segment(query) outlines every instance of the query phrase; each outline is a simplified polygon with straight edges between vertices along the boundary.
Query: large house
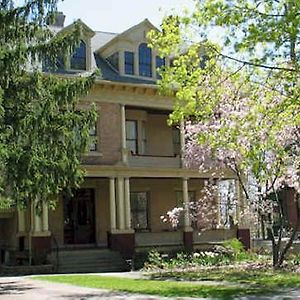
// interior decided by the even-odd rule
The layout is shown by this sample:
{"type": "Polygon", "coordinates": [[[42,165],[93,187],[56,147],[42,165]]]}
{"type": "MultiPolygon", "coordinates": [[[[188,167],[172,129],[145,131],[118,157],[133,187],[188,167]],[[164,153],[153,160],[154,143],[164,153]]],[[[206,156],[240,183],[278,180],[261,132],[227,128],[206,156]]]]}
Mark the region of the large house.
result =
{"type": "MultiPolygon", "coordinates": [[[[161,216],[174,207],[199,198],[205,180],[212,175],[183,167],[181,152],[184,143],[184,138],[179,128],[168,126],[167,121],[175,100],[161,95],[155,82],[159,77],[157,68],[170,63],[169,58],[163,59],[147,46],[147,32],[155,28],[147,19],[120,34],[97,31],[92,30],[82,22],[83,29],[80,45],[73,55],[59,62],[57,73],[71,77],[100,68],[102,76],[98,78],[89,94],[80,102],[83,106],[92,102],[96,104],[99,114],[97,123],[90,133],[95,141],[82,159],[82,167],[86,172],[85,181],[73,198],[60,196],[55,210],[50,210],[45,205],[41,214],[36,213],[34,209],[1,211],[0,216],[0,236],[1,262],[5,264],[24,263],[25,258],[20,254],[31,248],[33,255],[33,261],[38,262],[39,254],[50,254],[54,264],[58,263],[58,271],[78,271],[80,258],[87,257],[109,261],[103,268],[109,270],[116,261],[116,253],[126,259],[154,248],[173,251],[203,247],[237,235],[237,228],[218,228],[199,233],[201,220],[193,221],[187,213],[183,216],[176,231],[169,223],[161,222],[161,216]],[[70,265],[63,265],[72,259],[70,265]],[[96,258],[96,253],[104,254],[96,258]]],[[[53,30],[57,32],[68,30],[75,25],[63,26],[64,15],[59,15],[53,30]]],[[[80,270],[94,270],[99,265],[94,261],[90,261],[84,266],[84,260],[80,270]]],[[[212,222],[218,223],[224,211],[220,204],[219,210],[213,217],[212,222]]],[[[228,179],[232,184],[236,181],[233,175],[228,174],[228,179]]]]}

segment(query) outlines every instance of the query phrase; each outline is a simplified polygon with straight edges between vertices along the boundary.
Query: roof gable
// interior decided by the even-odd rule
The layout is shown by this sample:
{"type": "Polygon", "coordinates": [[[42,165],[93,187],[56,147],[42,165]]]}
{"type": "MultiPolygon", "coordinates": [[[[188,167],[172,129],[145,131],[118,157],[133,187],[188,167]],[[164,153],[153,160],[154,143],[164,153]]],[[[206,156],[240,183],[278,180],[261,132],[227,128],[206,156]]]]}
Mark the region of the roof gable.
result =
{"type": "Polygon", "coordinates": [[[142,33],[142,39],[139,40],[146,40],[146,35],[145,37],[144,32],[147,32],[151,30],[158,30],[148,19],[144,19],[143,21],[132,27],[117,35],[107,43],[100,47],[96,52],[99,53],[121,40],[133,40],[135,35],[139,33],[142,33]]]}
{"type": "Polygon", "coordinates": [[[69,25],[63,28],[58,32],[61,33],[71,30],[78,24],[82,27],[82,34],[87,37],[92,38],[95,34],[95,32],[80,19],[77,20],[69,25]]]}

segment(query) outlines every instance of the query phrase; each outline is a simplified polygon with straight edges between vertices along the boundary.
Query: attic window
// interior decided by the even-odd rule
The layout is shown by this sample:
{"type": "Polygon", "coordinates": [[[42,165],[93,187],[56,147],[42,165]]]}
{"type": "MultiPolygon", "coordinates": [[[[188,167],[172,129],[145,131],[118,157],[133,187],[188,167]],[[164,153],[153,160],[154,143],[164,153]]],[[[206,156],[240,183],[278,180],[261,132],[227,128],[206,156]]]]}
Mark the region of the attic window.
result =
{"type": "Polygon", "coordinates": [[[86,70],[86,45],[81,39],[79,47],[77,48],[71,58],[70,65],[71,69],[80,70],[86,70]]]}
{"type": "Polygon", "coordinates": [[[125,74],[132,75],[134,74],[134,54],[133,52],[125,51],[124,55],[125,61],[125,74]]]}
{"type": "Polygon", "coordinates": [[[161,78],[161,77],[158,71],[160,71],[157,69],[162,69],[160,68],[165,66],[165,58],[162,58],[158,56],[156,56],[156,68],[157,72],[156,74],[157,78],[161,78]]]}
{"type": "Polygon", "coordinates": [[[152,77],[152,50],[148,47],[146,43],[142,43],[139,47],[139,75],[142,76],[148,77],[152,77]]]}

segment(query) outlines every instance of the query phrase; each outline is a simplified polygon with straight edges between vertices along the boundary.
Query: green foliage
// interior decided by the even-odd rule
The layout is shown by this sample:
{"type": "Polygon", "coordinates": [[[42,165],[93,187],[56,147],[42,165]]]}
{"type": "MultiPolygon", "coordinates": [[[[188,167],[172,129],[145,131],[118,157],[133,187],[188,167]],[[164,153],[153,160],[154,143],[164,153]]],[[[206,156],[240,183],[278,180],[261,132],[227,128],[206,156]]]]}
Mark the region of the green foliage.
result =
{"type": "Polygon", "coordinates": [[[23,6],[16,6],[13,1],[6,0],[0,2],[0,38],[1,42],[0,51],[0,147],[0,197],[12,199],[14,204],[25,206],[31,201],[54,201],[58,193],[67,188],[77,187],[83,179],[83,172],[80,168],[80,157],[86,150],[90,142],[89,137],[89,129],[94,123],[96,119],[96,110],[92,107],[83,110],[79,105],[79,99],[87,93],[94,81],[94,76],[78,79],[65,79],[40,73],[40,62],[46,59],[53,62],[61,55],[70,53],[78,43],[81,30],[80,25],[76,24],[73,28],[54,37],[46,24],[55,17],[57,1],[26,1],[23,6]]]}
{"type": "Polygon", "coordinates": [[[224,242],[223,246],[218,247],[214,250],[210,251],[203,251],[195,252],[191,254],[183,252],[179,252],[174,255],[170,254],[163,254],[154,249],[149,252],[148,259],[144,266],[144,270],[156,270],[154,269],[167,270],[180,269],[191,268],[199,266],[221,266],[230,264],[235,263],[249,261],[255,261],[258,257],[254,253],[250,253],[245,250],[241,242],[237,239],[231,239],[224,242]]]}
{"type": "Polygon", "coordinates": [[[298,266],[299,268],[300,264],[300,253],[296,253],[298,254],[293,254],[289,256],[289,261],[292,265],[293,266],[298,266]]]}

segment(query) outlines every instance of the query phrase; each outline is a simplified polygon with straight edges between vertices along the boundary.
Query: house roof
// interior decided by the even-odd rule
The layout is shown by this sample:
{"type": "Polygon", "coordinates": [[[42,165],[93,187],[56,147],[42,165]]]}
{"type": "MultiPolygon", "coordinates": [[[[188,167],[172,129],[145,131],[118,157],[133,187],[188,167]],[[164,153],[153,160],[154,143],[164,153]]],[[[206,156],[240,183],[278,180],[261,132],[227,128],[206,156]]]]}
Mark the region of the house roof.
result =
{"type": "MultiPolygon", "coordinates": [[[[98,31],[94,31],[90,28],[82,21],[80,19],[75,22],[79,22],[83,27],[83,29],[91,39],[91,55],[90,59],[91,63],[91,70],[100,69],[101,73],[101,78],[108,81],[128,83],[141,84],[155,84],[155,80],[146,79],[127,76],[122,76],[103,58],[99,52],[102,49],[113,43],[115,41],[125,36],[130,32],[139,28],[143,26],[147,26],[150,28],[156,29],[148,19],[143,20],[143,21],[119,34],[110,32],[98,31]]],[[[56,34],[66,31],[70,29],[75,25],[73,23],[63,28],[54,27],[50,29],[56,34]]],[[[75,74],[83,74],[86,71],[81,71],[65,70],[63,71],[59,70],[59,73],[76,75],[75,74]]]]}
{"type": "Polygon", "coordinates": [[[129,34],[131,32],[141,27],[147,26],[152,29],[157,30],[159,30],[146,18],[141,22],[133,26],[121,33],[116,35],[115,37],[105,44],[98,48],[96,52],[98,53],[103,50],[107,47],[113,43],[129,34]]]}

